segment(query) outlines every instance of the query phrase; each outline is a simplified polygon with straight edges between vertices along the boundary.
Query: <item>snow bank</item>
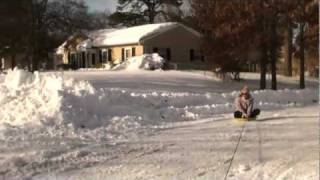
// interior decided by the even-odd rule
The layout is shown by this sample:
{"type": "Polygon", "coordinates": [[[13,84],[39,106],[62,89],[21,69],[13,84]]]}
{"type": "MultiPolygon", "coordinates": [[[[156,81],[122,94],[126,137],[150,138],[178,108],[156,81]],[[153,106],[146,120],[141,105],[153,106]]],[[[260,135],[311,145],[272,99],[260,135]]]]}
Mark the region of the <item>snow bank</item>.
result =
{"type": "Polygon", "coordinates": [[[120,64],[114,67],[113,70],[138,70],[142,69],[147,70],[153,70],[162,69],[164,64],[164,60],[158,53],[154,53],[152,54],[145,54],[141,56],[137,56],[129,58],[126,62],[120,64]]]}
{"type": "Polygon", "coordinates": [[[9,71],[5,78],[5,85],[10,89],[16,90],[17,89],[23,85],[25,84],[29,84],[33,82],[36,76],[39,76],[37,72],[35,77],[31,72],[29,72],[15,68],[14,71],[9,71]]]}
{"type": "Polygon", "coordinates": [[[1,124],[22,125],[30,124],[35,125],[55,123],[63,121],[63,112],[61,112],[61,106],[66,95],[83,96],[94,93],[94,88],[88,83],[83,81],[77,82],[71,79],[67,80],[55,75],[49,75],[40,77],[38,73],[33,74],[26,71],[16,69],[12,71],[9,71],[5,79],[4,83],[0,84],[0,110],[1,124]]]}
{"type": "MultiPolygon", "coordinates": [[[[9,71],[5,79],[4,83],[0,84],[0,127],[16,126],[25,127],[35,126],[53,128],[71,128],[72,132],[79,131],[85,129],[91,131],[89,136],[114,139],[131,137],[130,133],[146,133],[154,128],[162,127],[162,125],[184,121],[199,120],[199,119],[220,117],[225,113],[232,113],[234,98],[239,95],[237,91],[222,93],[205,93],[171,92],[159,91],[151,92],[140,90],[136,90],[116,88],[108,88],[94,89],[88,82],[65,78],[61,75],[57,74],[34,74],[20,70],[9,71]]],[[[290,89],[275,91],[269,90],[257,91],[253,91],[252,94],[255,99],[255,106],[263,110],[302,106],[316,103],[318,93],[315,89],[297,90],[291,90],[290,89]]],[[[140,63],[132,63],[130,67],[139,67],[140,63]]]]}

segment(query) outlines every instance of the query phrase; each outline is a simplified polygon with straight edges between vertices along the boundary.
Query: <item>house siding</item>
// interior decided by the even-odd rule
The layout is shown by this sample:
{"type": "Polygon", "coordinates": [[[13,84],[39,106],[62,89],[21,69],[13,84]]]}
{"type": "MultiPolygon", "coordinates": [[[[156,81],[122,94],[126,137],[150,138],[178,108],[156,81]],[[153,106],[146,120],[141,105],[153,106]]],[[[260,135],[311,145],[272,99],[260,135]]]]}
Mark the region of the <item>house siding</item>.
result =
{"type": "Polygon", "coordinates": [[[101,48],[104,49],[111,49],[112,57],[112,61],[114,62],[121,61],[122,57],[122,49],[130,49],[130,50],[132,54],[132,48],[135,48],[135,56],[139,56],[143,55],[143,46],[135,44],[133,45],[125,45],[121,46],[109,47],[101,48]]]}
{"type": "Polygon", "coordinates": [[[199,65],[204,67],[208,67],[207,61],[202,61],[201,58],[195,59],[190,59],[190,52],[193,52],[193,58],[197,53],[197,55],[201,54],[200,48],[201,46],[201,38],[182,27],[180,26],[177,27],[150,38],[146,38],[142,43],[145,47],[146,53],[153,53],[155,49],[157,50],[160,55],[164,56],[170,56],[168,62],[178,64],[178,66],[188,66],[199,65]]]}

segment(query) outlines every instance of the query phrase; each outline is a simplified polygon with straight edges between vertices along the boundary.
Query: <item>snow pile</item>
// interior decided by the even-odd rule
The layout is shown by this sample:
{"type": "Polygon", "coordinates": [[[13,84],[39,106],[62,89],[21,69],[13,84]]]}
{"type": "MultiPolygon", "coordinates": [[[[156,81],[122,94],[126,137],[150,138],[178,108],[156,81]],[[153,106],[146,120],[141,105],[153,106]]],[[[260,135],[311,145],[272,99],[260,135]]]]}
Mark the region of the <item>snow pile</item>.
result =
{"type": "Polygon", "coordinates": [[[5,79],[4,83],[0,84],[0,115],[1,119],[0,124],[9,124],[14,126],[19,125],[28,125],[26,124],[34,125],[60,123],[63,121],[63,112],[61,112],[61,108],[66,95],[71,95],[76,97],[83,96],[94,93],[94,88],[88,83],[83,81],[77,82],[71,79],[65,80],[60,76],[52,75],[48,75],[40,77],[38,73],[33,74],[26,71],[16,69],[12,71],[9,71],[5,79]]]}
{"type": "MultiPolygon", "coordinates": [[[[35,78],[35,74],[34,76],[31,72],[28,72],[23,70],[19,70],[15,68],[14,71],[9,71],[5,78],[5,84],[9,89],[13,89],[15,90],[19,88],[20,87],[25,84],[29,84],[33,82],[35,78]]],[[[36,73],[36,76],[38,76],[38,73],[36,73]]]]}
{"type": "Polygon", "coordinates": [[[129,60],[125,62],[118,65],[113,68],[113,70],[137,70],[141,69],[148,70],[153,70],[162,69],[165,61],[158,53],[154,53],[152,54],[145,54],[141,56],[137,56],[127,59],[129,60]]]}

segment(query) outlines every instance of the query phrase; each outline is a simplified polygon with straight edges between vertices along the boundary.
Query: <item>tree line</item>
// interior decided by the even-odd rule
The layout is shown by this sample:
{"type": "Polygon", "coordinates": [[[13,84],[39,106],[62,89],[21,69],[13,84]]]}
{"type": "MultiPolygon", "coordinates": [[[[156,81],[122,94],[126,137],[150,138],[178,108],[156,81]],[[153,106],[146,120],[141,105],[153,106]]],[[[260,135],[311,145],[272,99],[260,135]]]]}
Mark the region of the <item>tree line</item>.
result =
{"type": "Polygon", "coordinates": [[[228,1],[218,0],[192,0],[193,17],[200,29],[204,35],[204,40],[203,47],[206,54],[213,63],[227,70],[235,70],[240,67],[236,66],[245,63],[247,57],[245,53],[248,53],[252,49],[259,53],[258,59],[260,68],[260,89],[266,89],[266,79],[267,67],[269,64],[271,71],[271,89],[277,89],[277,62],[281,54],[281,48],[285,47],[284,53],[286,66],[286,76],[292,76],[292,66],[293,56],[296,56],[300,61],[300,88],[305,88],[305,78],[304,74],[306,65],[315,68],[318,62],[319,23],[318,4],[318,0],[232,0],[228,1]],[[306,64],[306,54],[307,52],[308,58],[306,64]]]}

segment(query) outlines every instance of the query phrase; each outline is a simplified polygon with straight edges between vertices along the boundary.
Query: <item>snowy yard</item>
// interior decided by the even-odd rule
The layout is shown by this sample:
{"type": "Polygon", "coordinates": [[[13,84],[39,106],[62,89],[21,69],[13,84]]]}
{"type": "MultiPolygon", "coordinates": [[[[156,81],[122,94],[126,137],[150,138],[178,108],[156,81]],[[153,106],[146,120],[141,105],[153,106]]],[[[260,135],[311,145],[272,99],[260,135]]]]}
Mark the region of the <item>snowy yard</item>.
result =
{"type": "Polygon", "coordinates": [[[255,99],[255,106],[263,110],[257,121],[247,123],[244,128],[244,133],[230,170],[228,179],[318,179],[318,121],[319,117],[318,96],[318,81],[309,79],[305,90],[297,90],[298,83],[296,79],[279,76],[279,91],[257,90],[259,83],[257,74],[243,74],[241,82],[222,82],[212,77],[211,73],[206,72],[153,71],[97,71],[71,72],[46,72],[20,82],[15,73],[5,80],[1,75],[0,96],[0,115],[2,119],[0,126],[0,179],[81,179],[223,179],[226,172],[240,133],[243,126],[232,122],[233,101],[241,87],[246,84],[253,90],[252,94],[255,99]],[[20,84],[29,80],[31,84],[20,84]]]}

